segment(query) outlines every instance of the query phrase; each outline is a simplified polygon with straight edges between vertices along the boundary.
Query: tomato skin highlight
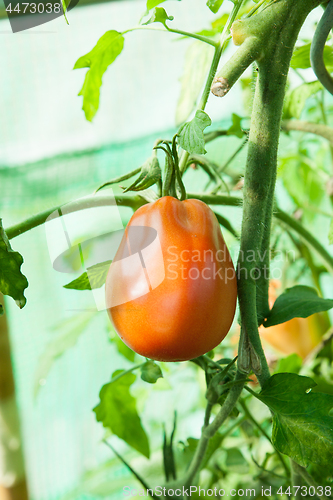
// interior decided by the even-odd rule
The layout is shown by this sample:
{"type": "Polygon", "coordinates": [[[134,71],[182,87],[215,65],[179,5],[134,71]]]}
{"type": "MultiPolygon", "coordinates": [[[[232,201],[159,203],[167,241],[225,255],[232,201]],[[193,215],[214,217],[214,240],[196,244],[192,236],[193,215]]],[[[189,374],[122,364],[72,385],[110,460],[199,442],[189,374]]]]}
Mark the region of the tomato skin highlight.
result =
{"type": "Polygon", "coordinates": [[[230,329],[235,313],[237,294],[236,276],[230,255],[224,241],[218,221],[210,208],[199,200],[191,199],[183,201],[167,196],[139,208],[132,216],[114,260],[110,267],[106,282],[106,300],[109,316],[119,336],[131,349],[145,357],[160,361],[183,361],[192,359],[209,351],[218,345],[224,338],[230,329]],[[140,239],[141,257],[135,261],[126,262],[130,245],[128,230],[140,226],[142,230],[136,240],[140,239]],[[154,228],[157,232],[156,240],[161,244],[146,245],[149,238],[145,228],[154,228]],[[117,297],[117,289],[121,289],[121,304],[117,297]],[[133,298],[133,290],[143,294],[133,298]],[[142,270],[142,256],[146,267],[142,270]]]}

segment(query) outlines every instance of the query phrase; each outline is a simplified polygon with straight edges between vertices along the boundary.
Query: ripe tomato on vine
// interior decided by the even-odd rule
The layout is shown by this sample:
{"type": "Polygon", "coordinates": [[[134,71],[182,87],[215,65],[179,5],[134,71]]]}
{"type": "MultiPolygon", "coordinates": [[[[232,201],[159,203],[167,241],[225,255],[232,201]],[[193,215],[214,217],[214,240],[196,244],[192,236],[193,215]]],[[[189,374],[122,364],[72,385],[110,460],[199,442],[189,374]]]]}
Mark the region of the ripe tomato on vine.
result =
{"type": "Polygon", "coordinates": [[[118,334],[127,345],[136,352],[149,358],[161,361],[182,361],[191,359],[210,351],[222,341],[230,329],[235,313],[237,293],[236,276],[231,258],[223,238],[219,224],[212,210],[203,202],[193,199],[180,201],[170,196],[165,196],[138,209],[131,218],[106,280],[106,299],[110,318],[118,334]],[[133,252],[133,239],[130,231],[135,229],[136,252],[133,252]],[[156,230],[156,238],[152,244],[149,228],[156,230]],[[137,253],[137,258],[133,260],[133,253],[137,253]]]}

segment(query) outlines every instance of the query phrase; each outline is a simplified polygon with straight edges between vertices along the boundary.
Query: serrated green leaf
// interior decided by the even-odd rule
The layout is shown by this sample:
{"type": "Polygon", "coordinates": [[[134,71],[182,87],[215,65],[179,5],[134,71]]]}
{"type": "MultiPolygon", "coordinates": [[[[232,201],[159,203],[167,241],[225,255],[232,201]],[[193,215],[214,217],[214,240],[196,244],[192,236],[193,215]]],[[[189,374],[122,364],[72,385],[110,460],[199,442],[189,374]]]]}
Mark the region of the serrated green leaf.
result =
{"type": "Polygon", "coordinates": [[[216,14],[220,8],[223,2],[223,0],[207,0],[207,2],[206,4],[213,13],[216,14]]]}
{"type": "Polygon", "coordinates": [[[157,157],[153,155],[142,165],[140,174],[138,178],[128,187],[123,192],[134,191],[139,191],[147,189],[158,182],[161,178],[161,169],[157,157]]]}
{"type": "MultiPolygon", "coordinates": [[[[147,436],[142,426],[141,421],[136,408],[136,401],[130,392],[130,386],[134,383],[136,376],[132,373],[128,373],[118,379],[103,386],[100,392],[100,403],[92,410],[95,412],[97,421],[102,422],[104,427],[108,428],[122,440],[148,458],[149,458],[149,444],[147,436]]],[[[112,378],[115,378],[125,370],[118,370],[113,373],[112,378]]]]}
{"type": "Polygon", "coordinates": [[[213,49],[210,45],[197,41],[188,47],[185,56],[185,65],[183,74],[181,78],[181,90],[179,99],[177,104],[176,115],[176,125],[178,126],[186,121],[196,106],[197,100],[206,78],[206,75],[210,66],[212,57],[213,49]]]}
{"type": "Polygon", "coordinates": [[[312,81],[314,82],[304,83],[292,90],[286,97],[284,109],[284,114],[286,118],[291,118],[293,117],[299,119],[306,103],[307,99],[314,95],[321,90],[323,90],[322,84],[318,81],[312,81]]]}
{"type": "Polygon", "coordinates": [[[205,111],[198,110],[195,115],[195,116],[191,121],[186,123],[181,126],[178,132],[178,143],[183,149],[191,154],[206,154],[205,145],[205,141],[203,132],[205,128],[211,125],[211,120],[207,113],[203,112],[205,111]]]}
{"type": "Polygon", "coordinates": [[[306,467],[311,463],[327,466],[331,461],[333,454],[333,417],[328,415],[333,406],[333,396],[328,394],[313,392],[309,390],[317,385],[311,378],[287,373],[280,373],[274,375],[267,381],[262,390],[256,397],[269,407],[273,415],[272,441],[276,449],[282,453],[287,455],[300,465],[306,467]]]}
{"type": "Polygon", "coordinates": [[[265,327],[270,327],[290,320],[296,317],[305,318],[319,312],[330,310],[333,306],[333,299],[324,299],[320,297],[315,289],[307,286],[298,285],[291,288],[287,288],[276,300],[265,322],[263,323],[265,327]]]}
{"type": "Polygon", "coordinates": [[[159,378],[163,378],[163,376],[162,372],[160,368],[154,361],[150,360],[149,359],[141,368],[141,379],[147,382],[152,384],[156,383],[159,378]]]}
{"type": "Polygon", "coordinates": [[[87,120],[91,121],[95,115],[99,106],[100,88],[102,84],[102,77],[109,65],[111,65],[123,50],[124,42],[124,38],[122,34],[114,30],[110,30],[105,33],[98,41],[95,47],[88,53],[78,59],[74,66],[74,69],[85,68],[90,68],[86,74],[83,86],[78,95],[83,95],[83,108],[87,120]]]}
{"type": "Polygon", "coordinates": [[[228,130],[227,131],[227,135],[233,135],[237,137],[242,138],[244,137],[244,132],[241,127],[241,123],[242,119],[241,117],[234,113],[232,113],[232,124],[228,130]]]}
{"type": "Polygon", "coordinates": [[[82,274],[82,275],[66,285],[63,287],[67,289],[84,290],[90,290],[99,288],[105,284],[106,279],[108,271],[110,267],[112,260],[106,261],[87,268],[87,271],[82,274]]]}
{"type": "Polygon", "coordinates": [[[333,220],[332,218],[330,225],[328,236],[329,243],[330,245],[333,244],[333,220]]]}
{"type": "Polygon", "coordinates": [[[175,18],[172,16],[168,16],[164,8],[156,7],[152,15],[152,17],[146,22],[142,24],[147,25],[157,22],[161,23],[168,29],[167,25],[166,24],[167,21],[171,21],[175,18]]]}
{"type": "Polygon", "coordinates": [[[0,263],[1,261],[0,270],[0,292],[5,295],[9,295],[13,298],[20,309],[24,307],[26,303],[26,299],[24,295],[24,291],[28,286],[27,278],[21,273],[21,266],[23,263],[23,258],[20,253],[12,250],[12,249],[5,231],[2,225],[2,219],[0,219],[0,263]]]}

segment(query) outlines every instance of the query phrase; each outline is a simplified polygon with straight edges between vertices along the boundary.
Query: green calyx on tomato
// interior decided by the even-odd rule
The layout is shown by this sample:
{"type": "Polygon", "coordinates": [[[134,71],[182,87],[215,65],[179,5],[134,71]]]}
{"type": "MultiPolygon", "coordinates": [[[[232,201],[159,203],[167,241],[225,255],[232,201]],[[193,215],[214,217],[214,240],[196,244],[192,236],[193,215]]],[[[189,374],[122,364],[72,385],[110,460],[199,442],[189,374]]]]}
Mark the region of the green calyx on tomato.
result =
{"type": "Polygon", "coordinates": [[[164,151],[166,155],[165,164],[165,169],[163,182],[162,187],[162,197],[171,195],[177,198],[177,187],[180,192],[180,199],[183,200],[186,198],[186,193],[184,185],[182,179],[179,167],[179,159],[177,145],[177,134],[172,138],[171,147],[168,141],[163,141],[159,142],[157,146],[154,147],[155,150],[160,149],[164,151]]]}
{"type": "Polygon", "coordinates": [[[183,361],[195,358],[211,350],[221,342],[229,331],[235,313],[237,293],[236,276],[231,258],[223,238],[219,224],[212,210],[203,202],[193,199],[182,201],[166,195],[155,202],[143,206],[136,211],[129,222],[114,260],[110,267],[106,282],[106,300],[109,316],[118,334],[131,349],[145,357],[160,361],[183,361]]]}

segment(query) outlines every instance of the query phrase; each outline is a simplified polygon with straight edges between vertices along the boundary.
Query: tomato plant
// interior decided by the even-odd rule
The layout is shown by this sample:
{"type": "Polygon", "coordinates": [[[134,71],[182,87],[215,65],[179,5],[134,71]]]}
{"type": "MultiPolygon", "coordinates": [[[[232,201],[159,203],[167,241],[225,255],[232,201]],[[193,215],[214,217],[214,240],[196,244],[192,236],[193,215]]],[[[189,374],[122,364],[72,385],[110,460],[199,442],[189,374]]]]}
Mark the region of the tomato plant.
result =
{"type": "Polygon", "coordinates": [[[161,361],[182,361],[195,358],[210,351],[222,341],[230,329],[235,313],[237,293],[236,276],[233,265],[216,217],[208,206],[199,200],[191,199],[181,201],[167,195],[136,210],[126,229],[125,234],[109,271],[106,283],[106,302],[111,305],[108,310],[112,322],[123,341],[136,352],[146,357],[161,361]],[[151,241],[149,228],[155,229],[157,234],[156,240],[151,241]],[[133,253],[133,245],[137,253],[135,260],[130,258],[133,253]],[[143,269],[139,253],[143,256],[145,264],[143,269]],[[140,289],[141,297],[135,296],[140,289]],[[117,304],[112,308],[113,300],[117,304]],[[135,227],[138,231],[132,232],[135,227]]]}
{"type": "MultiPolygon", "coordinates": [[[[109,338],[123,358],[124,368],[114,370],[111,379],[101,388],[99,402],[94,409],[97,421],[148,460],[152,449],[156,454],[148,465],[153,469],[157,455],[161,469],[157,478],[143,465],[138,473],[126,448],[123,457],[109,433],[104,441],[146,491],[159,481],[167,486],[167,499],[191,487],[204,486],[212,490],[224,487],[244,488],[246,480],[253,486],[256,498],[299,498],[299,487],[305,488],[304,498],[331,496],[333,441],[333,347],[331,321],[332,298],[326,298],[332,284],[333,258],[327,245],[333,243],[333,224],[328,231],[327,219],[332,220],[333,130],[329,123],[333,108],[325,89],[333,92],[330,67],[333,0],[324,3],[325,10],[310,43],[301,31],[313,11],[321,18],[321,0],[233,0],[232,6],[219,0],[206,1],[211,13],[218,14],[223,3],[224,14],[213,19],[209,30],[188,32],[175,27],[176,19],[164,10],[164,1],[148,0],[139,25],[121,32],[111,29],[104,34],[90,52],[76,60],[75,69],[87,69],[81,93],[86,120],[92,121],[98,110],[103,75],[122,53],[128,32],[161,31],[195,41],[188,52],[177,113],[177,128],[165,137],[153,136],[145,162],[115,178],[113,169],[92,195],[67,205],[66,214],[97,206],[117,205],[134,210],[113,261],[98,262],[65,286],[66,290],[94,290],[106,286],[105,303],[112,325],[109,338]],[[137,383],[159,384],[190,366],[191,377],[201,391],[198,406],[203,422],[197,428],[197,437],[183,436],[175,443],[177,417],[170,434],[164,427],[162,450],[151,437],[161,421],[151,423],[142,410],[144,389],[131,386],[137,383]],[[227,123],[214,122],[208,114],[207,102],[218,110],[227,99],[235,98],[233,87],[239,80],[245,96],[244,117],[232,113],[227,123]],[[236,356],[228,333],[234,318],[238,294],[239,313],[237,317],[240,333],[236,356]],[[266,340],[281,354],[276,364],[269,365],[260,339],[266,340]],[[272,291],[274,270],[281,271],[281,291],[272,291]],[[232,39],[237,48],[228,59],[226,50],[232,39]],[[318,80],[308,81],[308,70],[312,65],[318,80]],[[115,185],[115,195],[98,192],[115,185]],[[156,362],[192,362],[162,366],[156,362]],[[232,215],[242,210],[242,222],[232,215]],[[193,185],[200,185],[200,192],[190,192],[193,185]],[[258,385],[248,385],[255,375],[258,385]],[[222,226],[230,252],[220,230],[222,226]],[[283,147],[278,148],[281,134],[283,147]]],[[[29,284],[20,269],[24,258],[12,248],[10,240],[60,215],[62,206],[39,214],[5,230],[0,223],[0,291],[12,297],[20,308],[25,307],[24,291],[29,284]]],[[[76,255],[80,261],[84,251],[80,242],[76,255]]],[[[244,496],[244,489],[238,489],[238,497],[244,496]]]]}

